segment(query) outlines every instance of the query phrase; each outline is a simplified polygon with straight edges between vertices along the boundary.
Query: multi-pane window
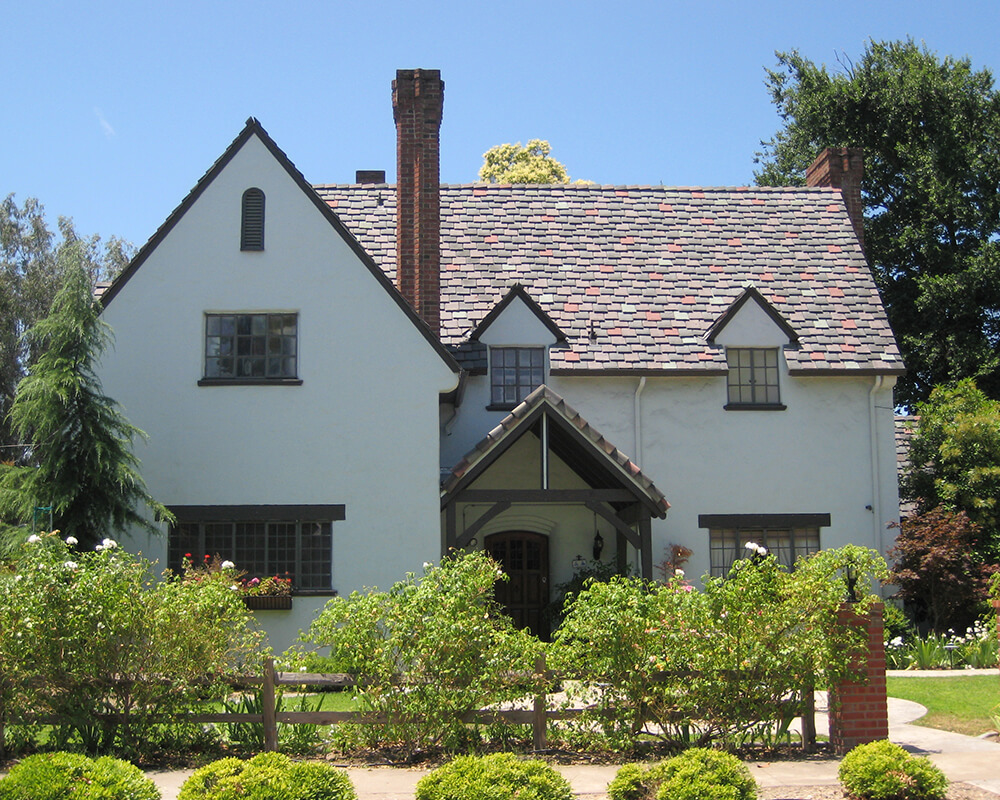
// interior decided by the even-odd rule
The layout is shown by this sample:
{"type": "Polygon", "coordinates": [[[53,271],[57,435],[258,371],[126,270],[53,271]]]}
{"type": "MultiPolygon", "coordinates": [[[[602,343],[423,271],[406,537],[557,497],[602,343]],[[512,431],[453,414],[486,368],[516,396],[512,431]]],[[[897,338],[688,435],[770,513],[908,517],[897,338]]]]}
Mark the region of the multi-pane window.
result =
{"type": "Polygon", "coordinates": [[[523,401],[528,394],[544,382],[544,348],[493,347],[490,352],[491,404],[495,406],[512,407],[523,401]]]}
{"type": "Polygon", "coordinates": [[[730,348],[726,350],[728,369],[728,405],[780,405],[778,377],[778,352],[776,348],[730,348]]]}
{"type": "Polygon", "coordinates": [[[750,556],[754,553],[746,548],[747,543],[754,543],[765,548],[784,566],[792,568],[799,557],[817,552],[820,547],[819,529],[811,527],[805,528],[773,529],[710,529],[710,550],[711,572],[713,576],[725,577],[737,559],[750,556]]]}
{"type": "Polygon", "coordinates": [[[265,199],[263,191],[258,188],[250,188],[245,191],[242,197],[241,214],[241,250],[248,251],[260,251],[264,249],[264,221],[265,199]]]}
{"type": "Polygon", "coordinates": [[[170,568],[179,573],[188,554],[198,564],[206,555],[232,561],[248,577],[263,578],[273,576],[291,579],[294,591],[328,591],[331,587],[331,523],[327,521],[246,521],[214,522],[183,522],[171,527],[168,545],[168,563],[170,568]]]}
{"type": "Polygon", "coordinates": [[[295,378],[297,374],[297,315],[293,313],[259,313],[255,314],[206,314],[205,379],[257,379],[261,380],[295,378]]]}

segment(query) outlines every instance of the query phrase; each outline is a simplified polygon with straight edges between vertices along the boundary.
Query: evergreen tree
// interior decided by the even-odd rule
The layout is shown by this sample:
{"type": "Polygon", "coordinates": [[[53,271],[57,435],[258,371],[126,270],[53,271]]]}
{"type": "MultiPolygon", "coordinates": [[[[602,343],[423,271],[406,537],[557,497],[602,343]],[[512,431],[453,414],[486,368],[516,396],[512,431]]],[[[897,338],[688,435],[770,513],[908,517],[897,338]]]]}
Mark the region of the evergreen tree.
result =
{"type": "Polygon", "coordinates": [[[758,155],[757,183],[764,185],[802,185],[806,168],[824,147],[862,147],[866,156],[862,195],[865,208],[865,249],[908,371],[896,386],[896,403],[909,406],[928,397],[932,387],[971,377],[988,396],[1000,400],[1000,132],[1000,98],[989,70],[974,70],[968,59],[942,58],[911,41],[869,43],[856,65],[845,58],[833,73],[794,52],[778,54],[779,67],[768,71],[767,85],[784,125],[758,155]]]}
{"type": "Polygon", "coordinates": [[[10,414],[12,430],[27,447],[22,463],[4,466],[0,475],[0,512],[9,521],[30,524],[36,508],[50,507],[55,528],[76,537],[82,547],[90,547],[110,534],[135,526],[156,530],[146,513],[169,518],[169,512],[149,495],[139,473],[139,463],[131,448],[133,438],[146,435],[123,417],[115,401],[103,394],[94,366],[111,337],[110,330],[100,317],[86,265],[85,242],[68,242],[61,254],[66,259],[63,284],[52,303],[51,313],[28,331],[29,345],[41,353],[27,376],[20,381],[10,414]]]}

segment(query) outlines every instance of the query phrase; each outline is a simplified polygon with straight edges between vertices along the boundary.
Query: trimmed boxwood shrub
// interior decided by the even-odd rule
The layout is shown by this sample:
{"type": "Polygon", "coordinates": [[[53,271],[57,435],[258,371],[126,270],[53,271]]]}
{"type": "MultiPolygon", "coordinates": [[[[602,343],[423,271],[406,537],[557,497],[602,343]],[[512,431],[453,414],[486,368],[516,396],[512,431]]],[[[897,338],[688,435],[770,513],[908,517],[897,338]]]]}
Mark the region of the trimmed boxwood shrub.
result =
{"type": "Polygon", "coordinates": [[[856,746],[843,759],[839,768],[838,777],[848,795],[857,800],[944,800],[949,782],[942,772],[926,758],[911,755],[901,747],[886,740],[856,746]]]}
{"type": "Polygon", "coordinates": [[[416,800],[509,800],[512,796],[522,800],[572,800],[572,791],[568,782],[551,766],[539,760],[522,760],[509,753],[482,756],[462,756],[435,770],[421,779],[416,786],[416,800]]]}
{"type": "Polygon", "coordinates": [[[234,758],[226,758],[211,763],[195,771],[184,783],[178,795],[178,800],[357,800],[354,788],[346,772],[322,763],[295,763],[282,753],[263,753],[247,761],[234,758]]]}
{"type": "Polygon", "coordinates": [[[757,786],[745,765],[733,755],[705,748],[691,748],[674,757],[650,766],[629,763],[620,768],[607,790],[611,800],[700,800],[707,798],[714,800],[753,800],[757,795],[757,786]]]}
{"type": "Polygon", "coordinates": [[[134,765],[111,757],[92,759],[80,754],[64,752],[52,752],[30,756],[14,766],[6,777],[0,780],[0,800],[160,800],[161,795],[155,784],[134,765]]]}

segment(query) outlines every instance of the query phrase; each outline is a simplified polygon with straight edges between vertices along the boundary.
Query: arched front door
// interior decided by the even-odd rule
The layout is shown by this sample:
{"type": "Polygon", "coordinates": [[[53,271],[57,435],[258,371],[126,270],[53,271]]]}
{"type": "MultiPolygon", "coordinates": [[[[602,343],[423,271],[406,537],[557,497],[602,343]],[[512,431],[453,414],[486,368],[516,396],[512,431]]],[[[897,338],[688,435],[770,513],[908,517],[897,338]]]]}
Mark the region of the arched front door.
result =
{"type": "Polygon", "coordinates": [[[545,638],[549,634],[545,610],[549,602],[548,539],[545,535],[529,532],[511,531],[485,536],[485,547],[488,554],[498,562],[509,577],[509,581],[498,581],[496,585],[496,598],[518,627],[528,629],[537,636],[545,638]]]}

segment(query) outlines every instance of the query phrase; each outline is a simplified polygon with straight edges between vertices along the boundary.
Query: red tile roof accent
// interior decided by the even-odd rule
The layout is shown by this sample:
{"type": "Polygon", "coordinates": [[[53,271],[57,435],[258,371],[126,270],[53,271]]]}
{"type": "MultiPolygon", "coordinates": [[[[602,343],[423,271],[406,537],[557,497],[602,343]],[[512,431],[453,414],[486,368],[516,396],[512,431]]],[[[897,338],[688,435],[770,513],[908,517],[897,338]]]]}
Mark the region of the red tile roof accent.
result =
{"type": "Polygon", "coordinates": [[[579,311],[580,305],[579,303],[572,303],[566,302],[563,307],[563,310],[568,313],[574,313],[579,311]]]}
{"type": "Polygon", "coordinates": [[[667,213],[672,213],[673,209],[672,205],[668,203],[660,203],[658,207],[659,211],[667,213]]]}
{"type": "Polygon", "coordinates": [[[834,297],[843,297],[844,293],[839,287],[835,286],[831,286],[829,289],[829,294],[834,297]]]}
{"type": "Polygon", "coordinates": [[[835,244],[828,244],[828,252],[833,253],[838,253],[842,252],[840,246],[835,244]]]}
{"type": "Polygon", "coordinates": [[[600,271],[603,273],[610,273],[614,272],[614,267],[609,264],[602,264],[600,267],[600,271]]]}
{"type": "Polygon", "coordinates": [[[671,243],[667,245],[667,250],[671,252],[681,252],[682,248],[679,244],[671,243]]]}
{"type": "Polygon", "coordinates": [[[727,244],[731,246],[737,246],[737,247],[742,245],[741,239],[737,237],[727,239],[727,244]]]}
{"type": "Polygon", "coordinates": [[[483,241],[486,243],[499,243],[499,236],[494,234],[495,235],[486,236],[483,241]]]}
{"type": "Polygon", "coordinates": [[[646,321],[661,321],[662,315],[658,312],[650,311],[646,311],[646,321]]]}
{"type": "Polygon", "coordinates": [[[597,287],[587,287],[585,293],[589,296],[595,296],[601,293],[600,289],[597,287]]]}
{"type": "Polygon", "coordinates": [[[634,237],[630,236],[625,236],[620,238],[620,244],[625,245],[631,245],[635,243],[634,237]]]}

